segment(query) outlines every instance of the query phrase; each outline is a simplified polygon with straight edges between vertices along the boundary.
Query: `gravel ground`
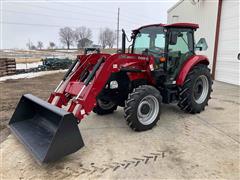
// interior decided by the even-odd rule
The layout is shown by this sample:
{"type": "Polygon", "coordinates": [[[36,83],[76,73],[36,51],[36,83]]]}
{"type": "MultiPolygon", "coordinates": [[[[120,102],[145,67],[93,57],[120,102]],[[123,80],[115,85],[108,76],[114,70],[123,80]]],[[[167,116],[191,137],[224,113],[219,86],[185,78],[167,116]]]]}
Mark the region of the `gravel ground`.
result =
{"type": "Polygon", "coordinates": [[[24,147],[14,136],[9,134],[6,124],[14,110],[18,101],[22,94],[27,93],[31,93],[46,100],[50,93],[57,85],[63,74],[59,73],[30,79],[12,80],[0,83],[1,121],[1,155],[0,173],[3,179],[74,179],[78,178],[87,179],[158,179],[162,178],[175,179],[213,179],[217,178],[226,179],[240,179],[239,153],[240,149],[239,111],[240,105],[240,101],[239,97],[240,91],[240,87],[218,82],[214,82],[214,91],[208,106],[204,112],[195,115],[187,114],[179,110],[176,105],[162,105],[162,113],[159,121],[156,127],[149,131],[138,133],[131,130],[126,124],[123,118],[123,111],[121,107],[113,114],[105,116],[98,116],[93,113],[88,116],[80,123],[79,127],[85,142],[85,147],[77,152],[66,157],[54,163],[38,165],[24,147]]]}

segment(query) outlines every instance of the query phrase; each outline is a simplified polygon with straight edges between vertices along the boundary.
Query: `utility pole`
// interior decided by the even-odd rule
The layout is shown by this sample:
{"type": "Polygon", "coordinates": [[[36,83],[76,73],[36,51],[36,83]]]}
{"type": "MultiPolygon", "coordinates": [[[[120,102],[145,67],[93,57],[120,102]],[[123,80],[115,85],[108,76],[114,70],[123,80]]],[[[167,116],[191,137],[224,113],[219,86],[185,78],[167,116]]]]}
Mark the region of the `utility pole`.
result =
{"type": "Polygon", "coordinates": [[[120,8],[118,8],[117,22],[117,50],[118,52],[119,44],[119,20],[120,12],[120,8]]]}

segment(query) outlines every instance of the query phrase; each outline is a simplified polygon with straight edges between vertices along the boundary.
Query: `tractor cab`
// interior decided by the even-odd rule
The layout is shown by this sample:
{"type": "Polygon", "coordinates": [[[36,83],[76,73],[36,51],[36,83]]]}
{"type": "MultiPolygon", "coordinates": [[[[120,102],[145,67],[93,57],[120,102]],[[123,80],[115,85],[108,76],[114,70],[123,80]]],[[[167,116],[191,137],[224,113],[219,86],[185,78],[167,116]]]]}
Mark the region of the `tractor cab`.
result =
{"type": "MultiPolygon", "coordinates": [[[[177,23],[175,24],[166,25],[162,24],[158,24],[143,26],[137,29],[133,30],[133,34],[132,37],[133,41],[132,48],[132,53],[137,54],[141,54],[150,55],[154,56],[155,62],[154,68],[155,72],[165,72],[169,79],[175,80],[182,67],[183,63],[195,54],[194,37],[194,32],[199,26],[195,24],[185,23],[177,23]]],[[[205,39],[201,39],[202,43],[206,43],[205,39]]],[[[203,46],[207,48],[207,45],[203,46]]]]}

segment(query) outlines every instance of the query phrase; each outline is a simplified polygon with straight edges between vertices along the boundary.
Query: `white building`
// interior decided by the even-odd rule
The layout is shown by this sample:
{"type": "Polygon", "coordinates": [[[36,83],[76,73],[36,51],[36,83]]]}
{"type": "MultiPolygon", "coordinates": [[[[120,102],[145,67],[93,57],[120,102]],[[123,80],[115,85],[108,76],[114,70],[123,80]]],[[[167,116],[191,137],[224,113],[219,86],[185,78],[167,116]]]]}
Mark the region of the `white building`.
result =
{"type": "Polygon", "coordinates": [[[240,0],[181,0],[168,10],[168,23],[182,22],[186,22],[197,23],[200,27],[195,34],[195,39],[196,43],[202,36],[206,39],[208,46],[208,50],[206,51],[198,52],[198,54],[204,54],[208,56],[210,61],[210,66],[212,70],[213,77],[217,80],[233,84],[240,85],[240,45],[240,27],[240,15],[239,11],[240,7],[240,0]]]}

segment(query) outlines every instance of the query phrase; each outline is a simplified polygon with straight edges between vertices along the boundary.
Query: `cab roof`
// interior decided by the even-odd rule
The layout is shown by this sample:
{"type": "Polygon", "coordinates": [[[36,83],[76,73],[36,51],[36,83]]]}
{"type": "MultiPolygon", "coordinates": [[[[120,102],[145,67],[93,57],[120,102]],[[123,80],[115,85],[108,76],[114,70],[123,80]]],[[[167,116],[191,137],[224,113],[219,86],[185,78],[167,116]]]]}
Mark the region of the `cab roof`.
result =
{"type": "Polygon", "coordinates": [[[138,28],[133,30],[133,32],[136,31],[138,31],[143,28],[147,27],[156,26],[165,27],[169,27],[184,28],[188,28],[195,29],[199,28],[199,25],[198,24],[190,23],[179,23],[167,24],[163,24],[159,23],[161,24],[153,24],[142,26],[138,28]]]}

